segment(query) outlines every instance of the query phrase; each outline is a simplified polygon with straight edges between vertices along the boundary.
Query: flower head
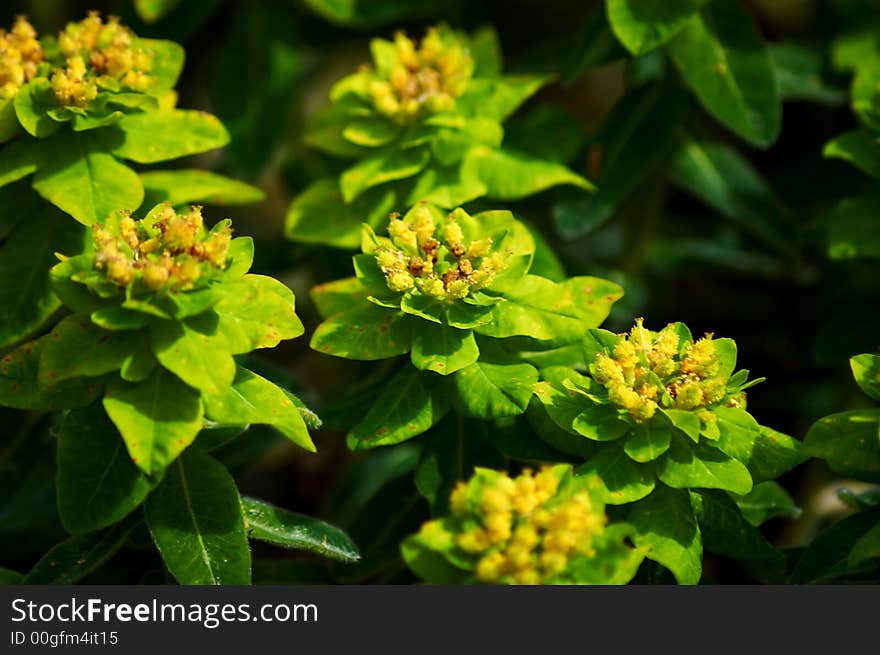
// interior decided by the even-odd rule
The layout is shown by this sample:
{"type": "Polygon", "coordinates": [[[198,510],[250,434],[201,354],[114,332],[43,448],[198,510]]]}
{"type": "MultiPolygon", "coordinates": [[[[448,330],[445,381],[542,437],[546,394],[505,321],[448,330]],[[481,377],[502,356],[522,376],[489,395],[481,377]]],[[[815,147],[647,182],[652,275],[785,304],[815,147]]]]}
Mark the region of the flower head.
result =
{"type": "Polygon", "coordinates": [[[37,74],[38,66],[43,59],[43,49],[36,36],[36,32],[26,18],[19,15],[10,31],[0,30],[0,98],[5,99],[12,98],[23,85],[37,74]]]}

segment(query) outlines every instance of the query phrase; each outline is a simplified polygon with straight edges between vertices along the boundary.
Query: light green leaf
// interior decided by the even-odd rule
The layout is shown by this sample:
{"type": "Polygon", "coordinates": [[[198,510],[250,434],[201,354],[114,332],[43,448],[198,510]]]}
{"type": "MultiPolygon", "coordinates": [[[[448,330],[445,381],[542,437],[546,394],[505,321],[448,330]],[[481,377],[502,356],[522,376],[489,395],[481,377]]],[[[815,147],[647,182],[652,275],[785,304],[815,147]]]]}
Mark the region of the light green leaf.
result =
{"type": "Polygon", "coordinates": [[[387,182],[408,178],[417,174],[428,164],[430,157],[428,149],[421,147],[402,150],[393,150],[372,156],[363,160],[342,173],[339,181],[342,198],[346,203],[350,203],[367,190],[371,188],[387,182]]]}
{"type": "Polygon", "coordinates": [[[522,414],[527,408],[538,378],[537,370],[529,364],[515,363],[491,363],[483,361],[478,361],[457,372],[453,378],[452,395],[452,403],[467,415],[485,420],[522,414]]]}
{"type": "Polygon", "coordinates": [[[92,323],[87,316],[73,315],[65,318],[51,331],[45,340],[40,359],[38,381],[43,385],[49,385],[75,377],[96,377],[119,369],[131,351],[135,349],[139,342],[146,339],[146,335],[132,331],[109,331],[101,328],[92,323]]]}
{"type": "Polygon", "coordinates": [[[528,75],[476,78],[470,81],[465,92],[456,102],[456,110],[466,116],[484,118],[499,122],[503,122],[524,102],[550,81],[550,76],[528,75]]]}
{"type": "Polygon", "coordinates": [[[136,173],[109,154],[87,133],[76,133],[72,132],[55,138],[53,145],[53,155],[35,175],[32,187],[43,197],[85,225],[104,221],[112,212],[120,210],[135,210],[140,206],[144,195],[142,184],[136,173]]]}
{"type": "Polygon", "coordinates": [[[692,488],[717,488],[731,491],[738,494],[745,494],[752,490],[752,481],[748,469],[740,462],[717,449],[701,444],[695,444],[687,438],[673,435],[669,450],[658,466],[658,478],[670,487],[683,489],[692,488]]]}
{"type": "Polygon", "coordinates": [[[401,127],[389,119],[382,117],[366,117],[356,119],[347,124],[342,132],[342,136],[347,140],[356,145],[370,148],[386,145],[396,139],[400,133],[401,127]]]}
{"type": "Polygon", "coordinates": [[[700,436],[701,424],[700,420],[694,412],[682,410],[668,409],[662,409],[661,412],[671,422],[674,427],[684,433],[694,441],[697,442],[700,436]]]}
{"type": "Polygon", "coordinates": [[[354,450],[363,450],[379,446],[396,444],[414,437],[424,432],[439,421],[449,410],[448,404],[443,395],[432,392],[432,383],[425,377],[433,374],[426,374],[413,367],[406,365],[387,383],[362,421],[353,428],[348,436],[348,446],[354,450]]]}
{"type": "Polygon", "coordinates": [[[109,385],[103,400],[105,410],[121,434],[133,462],[148,475],[159,473],[183,451],[195,438],[202,427],[203,419],[202,403],[197,392],[183,383],[175,376],[158,366],[147,379],[137,384],[115,381],[109,385]]]}
{"type": "Polygon", "coordinates": [[[880,481],[880,408],[849,411],[830,415],[818,420],[809,430],[804,441],[805,450],[812,456],[825,460],[832,470],[840,474],[870,481],[880,481]]]}
{"type": "Polygon", "coordinates": [[[586,190],[594,190],[592,183],[559,163],[532,158],[527,156],[481,146],[472,149],[465,158],[463,165],[467,174],[472,175],[486,186],[488,197],[495,200],[515,200],[538,193],[554,186],[565,184],[573,185],[586,190]]]}
{"type": "Polygon", "coordinates": [[[15,95],[14,102],[15,112],[22,127],[31,135],[38,138],[44,138],[49,136],[59,128],[59,124],[46,113],[59,107],[50,83],[47,78],[39,77],[24,85],[15,95]]]}
{"type": "Polygon", "coordinates": [[[160,320],[154,322],[150,329],[150,341],[153,352],[161,364],[187,384],[207,394],[221,394],[230,386],[235,376],[235,363],[229,350],[229,346],[224,335],[218,332],[216,320],[212,321],[209,317],[198,316],[184,321],[160,320]]]}
{"type": "Polygon", "coordinates": [[[328,282],[322,283],[313,287],[310,291],[310,296],[322,318],[326,318],[346,310],[355,305],[364,306],[368,293],[356,276],[328,282]]]}
{"type": "Polygon", "coordinates": [[[28,176],[35,172],[45,161],[47,149],[42,141],[21,137],[0,148],[0,186],[4,186],[28,176]]]}
{"type": "Polygon", "coordinates": [[[581,411],[575,416],[571,426],[575,432],[595,441],[610,441],[618,439],[630,429],[630,424],[620,419],[615,407],[608,405],[599,405],[581,396],[581,411]]]}
{"type": "Polygon", "coordinates": [[[131,462],[122,439],[99,403],[86,408],[72,411],[64,417],[59,434],[57,457],[58,464],[57,487],[59,513],[65,528],[73,534],[90,532],[113,524],[121,520],[144,501],[151,489],[150,483],[141,471],[131,462]]]}
{"type": "Polygon", "coordinates": [[[633,539],[637,546],[646,546],[650,549],[646,556],[669,569],[675,576],[679,584],[690,585],[699,583],[702,571],[702,543],[700,531],[687,492],[660,486],[650,495],[633,506],[628,516],[628,521],[635,526],[637,533],[633,539]]]}
{"type": "Polygon", "coordinates": [[[418,327],[413,336],[411,359],[414,366],[421,370],[429,370],[444,375],[448,375],[474,364],[479,356],[479,351],[472,331],[449,327],[444,325],[424,324],[418,327]]]}
{"type": "Polygon", "coordinates": [[[332,525],[314,518],[282,509],[266,502],[244,496],[241,501],[248,536],[252,539],[291,549],[308,551],[327,558],[349,563],[358,561],[361,557],[357,547],[347,534],[332,525]]]}
{"type": "Polygon", "coordinates": [[[705,109],[724,125],[754,145],[766,147],[775,141],[780,129],[781,117],[781,103],[770,55],[750,15],[738,0],[714,0],[688,22],[686,26],[668,45],[669,52],[678,69],[705,109]]]}
{"type": "Polygon", "coordinates": [[[134,7],[141,19],[146,23],[152,23],[158,21],[173,10],[180,2],[180,0],[134,0],[134,7]]]}
{"type": "Polygon", "coordinates": [[[851,358],[850,363],[854,378],[856,382],[865,394],[875,400],[880,401],[880,356],[871,354],[861,354],[851,358]]]}
{"type": "Polygon", "coordinates": [[[193,169],[182,169],[142,172],[139,176],[145,190],[144,206],[149,208],[166,201],[176,206],[191,203],[202,203],[214,205],[237,205],[257,203],[265,198],[264,192],[257,187],[208,171],[193,169]]]}
{"type": "Polygon", "coordinates": [[[652,422],[647,422],[636,426],[624,443],[624,450],[629,457],[635,461],[641,463],[655,460],[669,449],[671,441],[671,432],[669,427],[652,422]]]}
{"type": "Polygon", "coordinates": [[[161,483],[147,500],[145,514],[152,537],[168,569],[181,585],[249,584],[251,580],[250,556],[240,498],[233,479],[225,467],[203,452],[193,448],[186,451],[166,473],[161,483]]]}
{"type": "Polygon", "coordinates": [[[626,504],[645,498],[655,489],[655,478],[652,465],[635,463],[628,457],[623,448],[616,444],[609,444],[602,447],[597,454],[576,469],[577,476],[597,475],[601,483],[605,502],[613,505],[626,504]]]}
{"type": "Polygon", "coordinates": [[[113,126],[101,131],[99,138],[114,155],[143,164],[165,161],[222,147],[228,143],[229,135],[220,121],[214,116],[201,111],[173,109],[145,113],[129,114],[113,126]]]}
{"type": "Polygon", "coordinates": [[[606,0],[608,20],[612,30],[623,45],[634,55],[642,55],[667,42],[685,27],[689,19],[705,5],[709,0],[606,0]]]}
{"type": "Polygon", "coordinates": [[[206,394],[203,398],[206,416],[212,420],[222,424],[238,425],[251,424],[263,424],[272,426],[293,442],[311,452],[316,451],[299,408],[288,398],[284,390],[262,377],[239,365],[232,385],[219,394],[206,394]]]}
{"type": "Polygon", "coordinates": [[[411,328],[411,318],[402,312],[380,307],[371,303],[367,303],[350,310],[334,315],[319,325],[313,334],[310,344],[311,348],[319,352],[350,359],[367,360],[385,359],[409,352],[412,343],[411,328]]]}

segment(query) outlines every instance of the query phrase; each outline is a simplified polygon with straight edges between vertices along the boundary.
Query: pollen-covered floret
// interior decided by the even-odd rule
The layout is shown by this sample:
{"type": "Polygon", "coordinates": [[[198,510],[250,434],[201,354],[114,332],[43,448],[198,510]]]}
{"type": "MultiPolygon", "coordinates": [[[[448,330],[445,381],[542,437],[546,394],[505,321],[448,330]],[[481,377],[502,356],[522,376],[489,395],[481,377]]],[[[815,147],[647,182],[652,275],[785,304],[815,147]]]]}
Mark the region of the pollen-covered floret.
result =
{"type": "Polygon", "coordinates": [[[727,390],[727,377],[719,375],[720,365],[719,353],[710,333],[695,342],[681,344],[679,335],[673,324],[656,333],[645,328],[642,319],[637,319],[635,325],[628,334],[620,335],[610,354],[598,353],[590,364],[590,371],[594,380],[606,388],[611,402],[626,411],[638,423],[652,418],[660,406],[685,410],[697,410],[724,400],[727,390]]]}
{"type": "Polygon", "coordinates": [[[59,103],[66,106],[86,107],[97,95],[99,84],[116,84],[123,90],[145,92],[154,84],[154,78],[150,73],[153,66],[153,54],[146,49],[138,45],[135,36],[127,27],[121,25],[116,17],[109,17],[105,23],[98,12],[92,12],[79,23],[71,23],[58,35],[58,49],[65,61],[65,65],[54,70],[50,79],[53,90],[59,103]]]}
{"type": "Polygon", "coordinates": [[[604,530],[607,520],[602,506],[585,490],[569,493],[561,487],[561,481],[566,474],[567,466],[544,466],[537,472],[527,469],[515,478],[502,474],[483,475],[478,482],[479,493],[472,493],[474,479],[469,483],[460,482],[451,495],[450,506],[453,516],[461,519],[464,529],[454,536],[454,544],[470,556],[478,556],[475,573],[478,580],[487,583],[514,584],[538,584],[558,580],[577,557],[592,557],[596,554],[595,540],[604,530]]]}
{"type": "Polygon", "coordinates": [[[453,212],[437,225],[428,207],[419,206],[403,219],[392,214],[388,229],[391,244],[379,246],[374,252],[377,264],[384,275],[388,288],[395,292],[404,292],[413,289],[428,296],[451,301],[461,299],[492,284],[496,277],[507,266],[507,256],[502,252],[492,250],[493,242],[491,238],[484,238],[466,243],[463,231],[453,212]]]}
{"type": "Polygon", "coordinates": [[[402,32],[396,33],[393,44],[396,60],[393,66],[381,76],[377,74],[370,84],[369,89],[374,105],[379,112],[401,122],[409,121],[422,114],[449,110],[464,90],[473,73],[473,61],[466,46],[446,27],[435,27],[429,29],[418,46],[402,32]]]}
{"type": "Polygon", "coordinates": [[[124,287],[138,281],[150,290],[186,291],[194,288],[199,280],[212,269],[221,270],[226,267],[231,236],[231,228],[228,221],[219,224],[209,231],[205,230],[200,207],[194,206],[186,214],[177,214],[169,203],[156,208],[144,219],[136,220],[126,213],[113,214],[103,225],[94,225],[95,268],[102,271],[109,282],[124,287]]]}
{"type": "Polygon", "coordinates": [[[38,67],[43,58],[43,49],[37,38],[35,30],[24,17],[18,16],[10,31],[0,30],[0,99],[12,98],[24,84],[36,75],[38,67]]]}

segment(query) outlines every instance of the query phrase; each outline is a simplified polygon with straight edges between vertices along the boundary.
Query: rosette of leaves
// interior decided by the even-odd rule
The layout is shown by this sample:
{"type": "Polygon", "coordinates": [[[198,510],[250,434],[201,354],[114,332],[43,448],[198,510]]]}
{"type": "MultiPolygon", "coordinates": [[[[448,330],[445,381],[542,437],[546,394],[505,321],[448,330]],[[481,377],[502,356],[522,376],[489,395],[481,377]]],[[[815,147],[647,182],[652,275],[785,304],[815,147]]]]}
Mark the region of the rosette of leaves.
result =
{"type": "Polygon", "coordinates": [[[254,424],[271,426],[297,445],[310,451],[315,449],[307,430],[320,422],[294,395],[236,362],[235,357],[303,334],[302,326],[294,311],[294,294],[276,279],[248,273],[254,253],[250,237],[232,238],[228,219],[206,230],[199,207],[179,214],[168,204],[160,204],[140,220],[120,211],[93,228],[93,242],[86,253],[63,259],[50,271],[55,290],[70,312],[51,332],[8,353],[3,359],[0,395],[7,406],[36,410],[69,409],[61,424],[58,445],[58,507],[63,526],[76,535],[94,535],[100,540],[115,534],[122,542],[138,520],[131,512],[144,502],[148,526],[169,570],[183,583],[246,583],[250,576],[245,517],[254,537],[350,560],[357,557],[356,548],[339,532],[255,501],[242,502],[227,470],[207,453],[254,424]],[[299,524],[302,539],[287,543],[299,524]]]}
{"type": "Polygon", "coordinates": [[[356,161],[336,177],[318,180],[295,198],[288,212],[286,230],[290,239],[353,248],[359,243],[361,222],[378,228],[393,207],[410,206],[422,200],[450,209],[481,197],[499,200],[515,200],[559,184],[572,184],[587,189],[593,188],[587,180],[557,162],[534,158],[502,147],[504,132],[502,123],[549,80],[546,76],[533,75],[503,76],[495,34],[486,30],[470,38],[441,25],[430,29],[419,44],[398,32],[393,41],[374,39],[371,43],[373,64],[339,81],[330,92],[331,105],[317,114],[305,137],[308,144],[330,155],[356,161]]]}
{"type": "Polygon", "coordinates": [[[601,495],[596,493],[596,480],[587,476],[575,477],[570,465],[543,466],[536,474],[527,469],[515,478],[494,470],[479,467],[468,481],[459,482],[450,496],[450,515],[426,522],[418,533],[407,538],[400,547],[408,567],[426,582],[440,584],[469,583],[492,584],[625,584],[632,579],[645,555],[645,547],[633,548],[625,542],[633,533],[632,526],[620,522],[608,523],[601,495]]]}
{"type": "Polygon", "coordinates": [[[411,365],[404,365],[387,383],[362,421],[351,430],[349,444],[358,449],[397,443],[416,436],[434,425],[452,408],[466,416],[489,419],[521,414],[527,408],[538,373],[532,362],[547,356],[566,360],[586,329],[601,323],[622,291],[616,284],[593,277],[575,277],[559,283],[529,273],[536,245],[525,227],[506,211],[490,211],[471,216],[459,208],[450,213],[422,202],[402,217],[391,216],[387,236],[377,236],[371,227],[364,226],[363,252],[353,257],[356,276],[318,286],[311,293],[325,321],[318,326],[311,340],[311,348],[326,354],[358,360],[380,360],[408,354],[411,365]]]}
{"type": "Polygon", "coordinates": [[[672,323],[658,332],[646,329],[640,318],[629,333],[621,334],[591,328],[583,339],[586,374],[568,368],[550,367],[542,370],[543,380],[536,385],[536,395],[543,412],[532,414],[534,428],[548,443],[587,460],[575,470],[580,475],[597,475],[606,504],[627,506],[627,518],[636,528],[635,544],[651,547],[646,556],[669,569],[680,583],[697,583],[700,578],[703,547],[740,560],[769,562],[782,567],[781,557],[754,528],[783,506],[794,509],[789,497],[773,479],[805,460],[799,441],[759,424],[746,410],[745,390],[762,379],[748,381],[748,370],[735,371],[737,348],[731,339],[706,336],[696,341],[683,323],[672,323]]]}
{"type": "MultiPolygon", "coordinates": [[[[57,35],[37,39],[33,28],[20,17],[10,33],[0,36],[0,144],[0,186],[32,175],[32,186],[39,195],[85,225],[95,224],[119,208],[138,209],[152,185],[120,160],[147,165],[225,146],[229,136],[220,122],[208,113],[177,109],[174,87],[183,66],[184,50],[172,41],[140,38],[115,19],[103,20],[96,12],[81,21],[70,24],[57,35]]],[[[155,190],[164,199],[182,200],[163,180],[155,190]]],[[[202,200],[206,198],[186,197],[182,202],[202,200]]],[[[190,182],[190,172],[185,172],[183,183],[190,182]]]]}

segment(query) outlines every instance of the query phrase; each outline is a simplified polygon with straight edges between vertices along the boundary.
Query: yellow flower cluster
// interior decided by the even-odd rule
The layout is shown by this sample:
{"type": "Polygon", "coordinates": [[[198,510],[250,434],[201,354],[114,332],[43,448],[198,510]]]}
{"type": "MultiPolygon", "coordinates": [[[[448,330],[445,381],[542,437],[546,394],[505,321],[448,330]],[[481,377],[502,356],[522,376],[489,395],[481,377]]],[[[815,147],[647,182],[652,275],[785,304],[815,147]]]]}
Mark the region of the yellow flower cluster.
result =
{"type": "Polygon", "coordinates": [[[43,51],[40,43],[37,39],[35,30],[24,17],[18,16],[11,31],[0,30],[0,98],[5,99],[14,97],[20,87],[36,75],[38,66],[43,59],[43,51]]]}
{"type": "MultiPolygon", "coordinates": [[[[626,410],[636,422],[643,422],[654,415],[663,396],[668,395],[674,409],[697,410],[722,400],[726,392],[727,378],[718,375],[720,366],[719,355],[711,334],[687,345],[683,356],[680,356],[679,336],[672,325],[655,334],[643,327],[643,319],[639,318],[629,334],[621,334],[610,356],[603,353],[598,354],[590,369],[594,379],[608,390],[611,402],[626,410]]],[[[711,421],[710,413],[705,412],[703,417],[711,421]]]]}
{"type": "Polygon", "coordinates": [[[98,12],[92,12],[79,23],[71,23],[58,35],[58,49],[66,61],[66,67],[55,69],[50,80],[57,99],[61,105],[84,107],[98,95],[98,78],[107,77],[117,82],[125,89],[142,93],[152,85],[154,78],[149,74],[153,63],[151,54],[143,48],[135,46],[135,37],[128,28],[120,25],[117,17],[110,17],[105,24],[98,12]]]}
{"type": "Polygon", "coordinates": [[[96,267],[104,271],[107,279],[116,285],[126,286],[139,279],[149,289],[179,291],[191,289],[203,273],[206,265],[219,270],[225,268],[231,239],[231,229],[227,224],[206,234],[200,207],[192,207],[188,214],[178,215],[171,206],[166,204],[148,218],[137,221],[127,214],[113,217],[103,226],[93,225],[96,267]]]}
{"type": "Polygon", "coordinates": [[[450,300],[460,299],[491,284],[495,277],[506,265],[506,258],[501,252],[491,252],[492,238],[486,238],[465,243],[461,227],[452,214],[441,227],[435,224],[431,212],[422,206],[414,211],[412,220],[405,221],[393,215],[387,229],[393,245],[378,247],[375,252],[376,260],[385,277],[388,287],[394,292],[404,292],[414,288],[431,297],[450,300]]]}
{"type": "MultiPolygon", "coordinates": [[[[527,469],[515,479],[503,474],[484,482],[479,499],[479,525],[456,535],[454,544],[467,553],[480,556],[476,566],[476,579],[486,583],[519,584],[541,584],[557,578],[565,572],[572,558],[580,556],[591,557],[595,555],[594,539],[604,530],[607,520],[603,510],[594,506],[589,493],[581,491],[564,500],[558,498],[560,475],[558,467],[544,466],[536,474],[527,469]]],[[[460,482],[453,492],[450,500],[452,515],[464,518],[473,513],[468,484],[460,482]]]]}
{"type": "Polygon", "coordinates": [[[473,61],[467,49],[447,30],[430,27],[417,49],[415,43],[401,32],[395,34],[394,44],[397,60],[387,79],[373,79],[369,88],[377,111],[403,123],[425,113],[433,113],[450,109],[454,104],[456,98],[462,94],[473,72],[473,61]]]}

